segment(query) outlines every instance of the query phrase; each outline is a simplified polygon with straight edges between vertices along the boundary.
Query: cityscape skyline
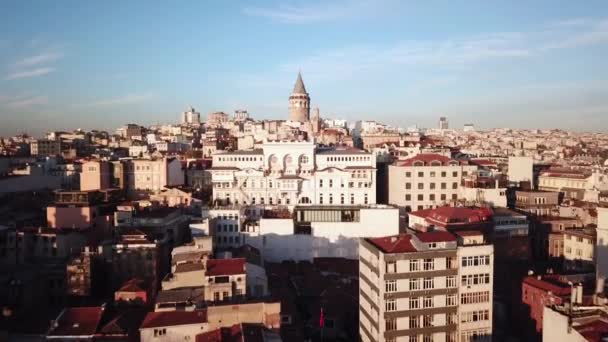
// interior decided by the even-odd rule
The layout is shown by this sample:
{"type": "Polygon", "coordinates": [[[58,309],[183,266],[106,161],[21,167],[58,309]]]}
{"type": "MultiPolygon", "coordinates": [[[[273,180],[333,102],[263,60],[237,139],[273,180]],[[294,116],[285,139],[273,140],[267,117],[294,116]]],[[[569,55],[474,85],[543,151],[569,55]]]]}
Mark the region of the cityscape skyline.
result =
{"type": "Polygon", "coordinates": [[[54,10],[51,4],[38,4],[33,12],[27,2],[7,2],[2,5],[5,16],[0,27],[0,79],[0,135],[7,136],[24,131],[37,136],[48,130],[84,128],[111,130],[130,122],[146,125],[178,121],[179,113],[191,104],[202,113],[246,109],[255,119],[284,119],[288,117],[287,101],[297,72],[301,71],[311,98],[311,106],[320,108],[321,118],[376,120],[399,126],[435,127],[439,116],[447,116],[453,129],[470,122],[483,129],[498,127],[560,128],[576,131],[600,131],[608,128],[605,118],[608,109],[606,56],[608,51],[608,5],[599,1],[585,8],[567,2],[551,6],[546,1],[530,7],[509,3],[487,5],[480,1],[458,5],[430,6],[392,1],[335,1],[297,3],[209,4],[184,3],[180,8],[159,4],[151,6],[138,2],[117,6],[77,3],[54,10]],[[162,31],[150,23],[161,22],[162,31]]]}

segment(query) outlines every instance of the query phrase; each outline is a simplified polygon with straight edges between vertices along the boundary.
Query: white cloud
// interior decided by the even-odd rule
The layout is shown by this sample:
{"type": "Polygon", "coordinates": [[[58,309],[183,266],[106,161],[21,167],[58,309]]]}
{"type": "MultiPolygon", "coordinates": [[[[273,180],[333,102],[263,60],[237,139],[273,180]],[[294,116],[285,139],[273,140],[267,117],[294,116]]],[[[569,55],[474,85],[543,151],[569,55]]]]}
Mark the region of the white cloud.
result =
{"type": "Polygon", "coordinates": [[[296,5],[289,5],[281,3],[274,7],[256,8],[247,7],[242,9],[243,13],[250,16],[265,18],[283,23],[296,24],[312,23],[319,22],[330,21],[369,13],[379,8],[379,1],[359,0],[332,1],[334,2],[324,1],[312,4],[307,3],[296,5]]]}
{"type": "Polygon", "coordinates": [[[35,96],[31,97],[23,98],[12,101],[8,103],[8,106],[14,108],[21,108],[33,106],[38,105],[43,105],[48,103],[48,97],[46,96],[35,96]]]}
{"type": "Polygon", "coordinates": [[[15,66],[20,67],[28,67],[41,64],[52,62],[61,58],[65,55],[60,52],[55,51],[53,52],[46,52],[24,58],[14,63],[15,66]]]}
{"type": "Polygon", "coordinates": [[[36,96],[28,95],[15,95],[11,96],[5,95],[0,95],[0,106],[11,108],[23,108],[47,104],[48,102],[48,96],[44,95],[34,95],[36,96]]]}
{"type": "Polygon", "coordinates": [[[154,96],[151,94],[132,94],[114,98],[104,99],[81,105],[82,106],[105,106],[122,105],[138,103],[144,102],[153,98],[154,96]]]}
{"type": "Polygon", "coordinates": [[[48,67],[41,67],[43,68],[38,68],[13,72],[7,75],[4,79],[7,80],[13,80],[27,78],[36,77],[46,75],[54,71],[55,69],[56,68],[48,67]]]}

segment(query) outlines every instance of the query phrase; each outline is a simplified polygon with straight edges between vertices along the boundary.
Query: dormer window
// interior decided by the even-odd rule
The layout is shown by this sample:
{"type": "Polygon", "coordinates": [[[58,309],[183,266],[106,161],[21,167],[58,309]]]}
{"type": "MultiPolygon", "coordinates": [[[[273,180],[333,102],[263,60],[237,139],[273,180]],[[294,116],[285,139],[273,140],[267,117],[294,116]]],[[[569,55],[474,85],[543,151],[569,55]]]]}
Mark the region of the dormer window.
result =
{"type": "Polygon", "coordinates": [[[437,243],[433,242],[431,243],[429,243],[428,246],[429,249],[433,249],[437,248],[437,243]]]}

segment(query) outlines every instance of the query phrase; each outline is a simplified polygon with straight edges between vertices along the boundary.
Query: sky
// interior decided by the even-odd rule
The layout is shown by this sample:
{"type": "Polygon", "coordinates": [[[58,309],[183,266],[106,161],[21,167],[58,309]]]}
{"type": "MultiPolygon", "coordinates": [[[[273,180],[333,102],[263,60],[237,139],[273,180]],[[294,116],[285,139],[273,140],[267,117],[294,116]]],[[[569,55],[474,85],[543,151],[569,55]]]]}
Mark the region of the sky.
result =
{"type": "Polygon", "coordinates": [[[182,111],[192,104],[205,118],[209,112],[246,109],[254,119],[287,119],[288,98],[300,70],[313,106],[320,108],[321,117],[353,120],[375,120],[397,126],[436,127],[439,116],[446,116],[454,129],[471,122],[480,128],[559,128],[580,131],[608,131],[608,0],[569,1],[477,1],[317,0],[299,1],[94,1],[66,0],[58,1],[0,0],[0,136],[26,132],[35,136],[51,130],[84,128],[112,130],[127,123],[150,124],[177,122],[182,111]]]}

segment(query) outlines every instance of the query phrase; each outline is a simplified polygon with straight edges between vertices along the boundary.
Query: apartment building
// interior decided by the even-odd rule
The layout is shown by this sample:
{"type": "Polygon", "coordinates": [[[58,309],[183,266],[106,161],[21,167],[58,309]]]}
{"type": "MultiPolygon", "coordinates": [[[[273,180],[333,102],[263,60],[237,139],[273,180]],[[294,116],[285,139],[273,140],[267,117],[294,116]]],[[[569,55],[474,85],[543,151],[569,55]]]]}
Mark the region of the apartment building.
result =
{"type": "Polygon", "coordinates": [[[438,154],[420,154],[409,159],[397,162],[389,166],[388,176],[389,186],[389,203],[404,208],[407,212],[436,207],[458,199],[463,178],[471,174],[477,170],[477,166],[464,161],[460,161],[438,154]]]}
{"type": "Polygon", "coordinates": [[[61,154],[61,142],[58,140],[37,139],[31,142],[30,145],[30,154],[34,156],[55,156],[61,154]]]}
{"type": "Polygon", "coordinates": [[[101,190],[111,188],[111,180],[112,172],[111,163],[107,161],[92,160],[83,162],[80,178],[80,191],[101,190]]]}
{"type": "Polygon", "coordinates": [[[376,238],[360,239],[360,286],[360,336],[362,341],[475,341],[491,339],[492,327],[492,310],[493,246],[484,243],[481,233],[464,232],[457,236],[445,231],[435,231],[376,238]]]}
{"type": "Polygon", "coordinates": [[[522,211],[539,216],[551,216],[554,212],[558,211],[559,199],[559,192],[554,192],[539,190],[520,190],[516,192],[516,197],[515,208],[522,211]]]}
{"type": "Polygon", "coordinates": [[[229,152],[218,152],[213,155],[213,165],[211,169],[213,188],[213,198],[216,203],[288,205],[305,204],[338,205],[376,204],[376,162],[371,153],[352,148],[317,149],[313,140],[277,141],[265,140],[261,149],[229,152]]]}
{"type": "Polygon", "coordinates": [[[136,159],[128,160],[126,171],[129,191],[135,192],[139,191],[156,192],[163,190],[167,186],[172,186],[183,185],[185,178],[181,163],[178,159],[172,158],[164,158],[160,159],[136,159]]]}
{"type": "Polygon", "coordinates": [[[564,260],[565,267],[571,269],[576,269],[593,268],[595,259],[596,231],[594,228],[583,228],[581,229],[568,229],[563,232],[564,260]]]}

